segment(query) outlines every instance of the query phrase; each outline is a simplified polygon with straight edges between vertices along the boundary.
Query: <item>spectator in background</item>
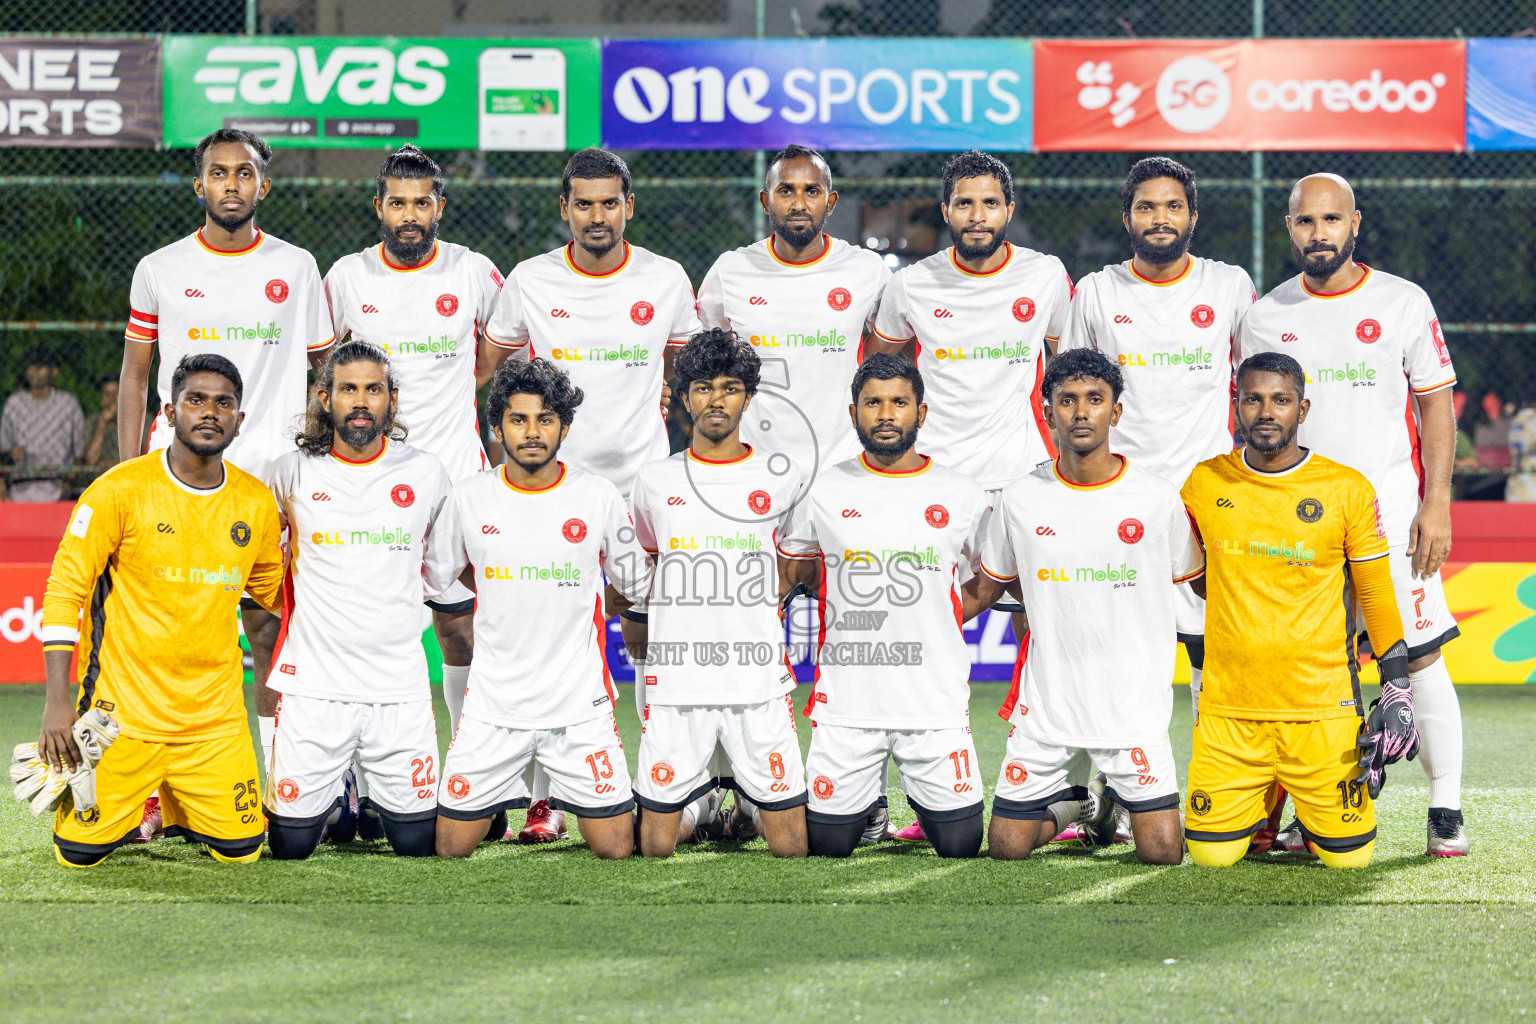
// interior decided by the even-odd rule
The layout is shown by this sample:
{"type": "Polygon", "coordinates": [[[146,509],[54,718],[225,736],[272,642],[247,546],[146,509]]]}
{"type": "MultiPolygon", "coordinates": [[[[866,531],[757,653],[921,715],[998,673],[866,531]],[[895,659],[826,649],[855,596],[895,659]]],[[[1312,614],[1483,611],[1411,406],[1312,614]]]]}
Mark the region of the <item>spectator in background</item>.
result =
{"type": "Polygon", "coordinates": [[[57,360],[48,352],[39,348],[28,354],[25,371],[26,388],[18,390],[8,398],[0,415],[0,451],[8,455],[12,466],[8,498],[14,501],[45,502],[60,501],[64,495],[65,482],[56,469],[74,464],[83,453],[84,418],[78,400],[71,394],[55,389],[53,384],[57,371],[57,360]]]}
{"type": "Polygon", "coordinates": [[[100,410],[90,418],[86,432],[88,439],[83,460],[84,465],[102,472],[119,462],[119,445],[117,427],[117,415],[119,383],[117,377],[108,377],[99,382],[100,410]]]}
{"type": "MultiPolygon", "coordinates": [[[[1497,468],[1503,468],[1508,465],[1509,417],[1514,411],[1513,404],[1507,406],[1495,392],[1484,393],[1481,404],[1485,419],[1475,427],[1473,437],[1474,445],[1480,456],[1485,456],[1488,449],[1500,449],[1506,454],[1498,461],[1497,468]]],[[[1485,465],[1495,464],[1485,458],[1485,465]]]]}
{"type": "Polygon", "coordinates": [[[1467,393],[1457,389],[1453,394],[1453,411],[1457,425],[1453,468],[1455,472],[1475,472],[1481,468],[1474,444],[1464,424],[1463,418],[1467,404],[1467,393]]]}

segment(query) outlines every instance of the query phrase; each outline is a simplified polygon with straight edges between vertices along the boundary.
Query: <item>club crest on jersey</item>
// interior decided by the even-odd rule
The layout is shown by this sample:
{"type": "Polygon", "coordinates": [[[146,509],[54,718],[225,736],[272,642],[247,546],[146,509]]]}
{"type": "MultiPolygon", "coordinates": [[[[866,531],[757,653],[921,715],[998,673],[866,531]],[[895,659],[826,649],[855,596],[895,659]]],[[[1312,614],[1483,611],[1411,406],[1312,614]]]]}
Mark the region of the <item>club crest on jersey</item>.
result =
{"type": "Polygon", "coordinates": [[[470,782],[462,775],[456,774],[447,779],[447,788],[450,795],[456,799],[463,799],[470,793],[470,782]]]}
{"type": "Polygon", "coordinates": [[[413,489],[407,484],[402,483],[394,486],[391,490],[390,495],[392,500],[398,507],[405,508],[410,507],[414,502],[415,495],[413,489]]]}
{"type": "Polygon", "coordinates": [[[435,307],[438,313],[445,317],[451,317],[458,311],[459,301],[456,295],[449,293],[444,293],[436,298],[435,307]]]}
{"type": "Polygon", "coordinates": [[[1199,304],[1192,309],[1190,315],[1191,322],[1197,327],[1206,328],[1212,326],[1215,320],[1215,312],[1209,305],[1199,304]]]}
{"type": "Polygon", "coordinates": [[[1021,785],[1028,779],[1028,774],[1026,766],[1021,761],[1011,761],[1006,765],[1005,774],[1008,782],[1013,785],[1021,785]]]}
{"type": "Polygon", "coordinates": [[[1368,318],[1360,321],[1355,328],[1355,333],[1358,340],[1366,344],[1373,344],[1382,337],[1382,329],[1380,323],[1374,319],[1368,318]]]}
{"type": "Polygon", "coordinates": [[[1302,521],[1308,523],[1316,523],[1321,517],[1324,510],[1323,505],[1316,498],[1303,498],[1296,507],[1296,516],[1302,521]]]}
{"type": "Polygon", "coordinates": [[[849,290],[839,286],[830,290],[827,297],[827,301],[830,308],[839,312],[847,310],[851,306],[852,297],[849,290]]]}
{"type": "Polygon", "coordinates": [[[934,528],[942,528],[948,524],[950,517],[946,508],[942,505],[935,504],[928,507],[925,511],[925,521],[934,528]]]}
{"type": "Polygon", "coordinates": [[[1212,806],[1212,802],[1208,794],[1202,790],[1193,790],[1189,798],[1189,809],[1198,815],[1205,815],[1210,813],[1212,806]]]}
{"type": "Polygon", "coordinates": [[[93,807],[88,810],[74,810],[73,815],[76,822],[83,826],[92,826],[98,822],[100,815],[99,808],[93,807]]]}
{"type": "Polygon", "coordinates": [[[1036,311],[1036,305],[1033,300],[1027,297],[1020,297],[1013,302],[1012,309],[1012,315],[1019,322],[1026,323],[1032,320],[1036,311]]]}
{"type": "Polygon", "coordinates": [[[1451,365],[1451,358],[1444,337],[1439,319],[1431,319],[1430,326],[1431,335],[1442,367],[1451,365]]]}
{"type": "Polygon", "coordinates": [[[1127,518],[1120,523],[1117,529],[1117,534],[1120,540],[1127,544],[1136,544],[1142,539],[1145,533],[1144,525],[1138,520],[1134,518],[1127,518]]]}
{"type": "Polygon", "coordinates": [[[277,783],[276,794],[279,800],[286,803],[291,803],[299,796],[300,790],[296,782],[290,778],[284,778],[277,783]]]}
{"type": "Polygon", "coordinates": [[[248,525],[242,521],[237,521],[230,527],[230,536],[232,541],[239,547],[246,547],[251,538],[251,531],[248,525]]]}
{"type": "Polygon", "coordinates": [[[562,534],[566,540],[572,543],[580,543],[587,536],[587,527],[583,520],[576,518],[566,520],[562,527],[562,534]]]}
{"type": "Polygon", "coordinates": [[[765,490],[754,490],[747,498],[748,507],[757,515],[765,515],[771,509],[771,496],[765,490]]]}
{"type": "Polygon", "coordinates": [[[266,296],[271,302],[280,304],[285,301],[289,294],[289,286],[284,280],[275,278],[266,283],[264,290],[266,296]]]}
{"type": "Polygon", "coordinates": [[[654,782],[661,786],[666,786],[671,784],[675,777],[675,772],[671,765],[665,762],[658,762],[651,770],[651,776],[654,782]]]}
{"type": "Polygon", "coordinates": [[[647,301],[642,300],[633,304],[630,311],[630,316],[635,325],[645,326],[654,318],[655,307],[647,301]]]}
{"type": "Polygon", "coordinates": [[[819,799],[826,800],[831,798],[835,788],[832,780],[828,777],[824,775],[818,775],[813,782],[813,790],[815,794],[819,799]]]}

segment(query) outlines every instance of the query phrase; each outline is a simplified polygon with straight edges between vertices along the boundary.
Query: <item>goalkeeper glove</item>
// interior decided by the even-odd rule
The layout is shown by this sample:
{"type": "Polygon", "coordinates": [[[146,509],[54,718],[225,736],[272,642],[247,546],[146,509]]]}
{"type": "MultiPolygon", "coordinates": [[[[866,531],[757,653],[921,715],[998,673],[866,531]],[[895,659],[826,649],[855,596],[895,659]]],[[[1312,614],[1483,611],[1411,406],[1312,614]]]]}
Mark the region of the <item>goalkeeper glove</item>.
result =
{"type": "Polygon", "coordinates": [[[10,772],[15,798],[28,803],[34,816],[53,810],[63,801],[67,789],[77,810],[91,810],[96,804],[94,771],[104,752],[117,738],[121,727],[101,709],[91,708],[74,723],[71,732],[81,755],[81,761],[74,770],[62,773],[42,759],[36,743],[20,744],[14,748],[10,772]]]}
{"type": "Polygon", "coordinates": [[[28,804],[32,814],[37,815],[54,810],[62,801],[69,787],[67,777],[41,759],[36,742],[21,744],[15,747],[10,772],[13,785],[13,794],[18,800],[28,804]]]}
{"type": "Polygon", "coordinates": [[[1384,782],[1384,767],[1404,758],[1412,761],[1419,751],[1419,738],[1414,722],[1413,698],[1408,676],[1408,656],[1405,642],[1399,639],[1378,661],[1382,690],[1381,696],[1371,704],[1369,714],[1361,729],[1357,743],[1359,752],[1357,782],[1366,785],[1372,799],[1376,799],[1384,782]]]}

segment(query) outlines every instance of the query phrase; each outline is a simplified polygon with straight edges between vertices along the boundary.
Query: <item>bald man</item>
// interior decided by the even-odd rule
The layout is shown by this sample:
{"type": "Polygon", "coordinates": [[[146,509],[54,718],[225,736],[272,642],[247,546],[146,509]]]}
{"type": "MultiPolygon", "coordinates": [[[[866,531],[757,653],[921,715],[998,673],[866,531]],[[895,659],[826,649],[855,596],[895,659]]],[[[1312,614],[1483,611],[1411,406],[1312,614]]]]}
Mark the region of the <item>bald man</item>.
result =
{"type": "MultiPolygon", "coordinates": [[[[1362,215],[1348,181],[1327,172],[1300,179],[1291,192],[1286,220],[1299,273],[1254,304],[1238,329],[1239,358],[1267,351],[1282,352],[1298,360],[1306,371],[1311,412],[1300,433],[1300,444],[1364,473],[1378,494],[1378,525],[1390,544],[1389,562],[1407,645],[1415,719],[1421,739],[1421,762],[1430,780],[1426,854],[1445,857],[1466,856],[1470,846],[1461,811],[1462,730],[1459,703],[1439,648],[1460,634],[1447,606],[1438,572],[1451,548],[1450,486],[1456,438],[1452,394],[1456,376],[1438,319],[1427,294],[1416,284],[1353,260],[1362,215]]],[[[1304,538],[1317,510],[1304,502],[1297,508],[1296,536],[1304,538]]],[[[1275,845],[1292,851],[1305,848],[1299,832],[1292,827],[1281,831],[1275,845]]],[[[1361,628],[1353,594],[1344,593],[1351,628],[1361,628]]]]}

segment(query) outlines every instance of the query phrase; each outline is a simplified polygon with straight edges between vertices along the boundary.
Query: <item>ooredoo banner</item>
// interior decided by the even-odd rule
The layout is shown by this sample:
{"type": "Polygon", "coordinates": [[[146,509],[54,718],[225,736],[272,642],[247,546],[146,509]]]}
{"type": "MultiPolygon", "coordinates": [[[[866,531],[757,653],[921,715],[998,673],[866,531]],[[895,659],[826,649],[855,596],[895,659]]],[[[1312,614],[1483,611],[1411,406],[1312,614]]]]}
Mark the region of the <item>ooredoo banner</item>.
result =
{"type": "Polygon", "coordinates": [[[1536,39],[1472,39],[1467,44],[1467,149],[1472,150],[1536,150],[1536,39]]]}
{"type": "Polygon", "coordinates": [[[973,146],[1002,151],[1027,151],[1031,145],[1030,42],[1026,40],[711,39],[606,41],[603,48],[603,136],[605,144],[618,149],[775,149],[792,142],[834,150],[964,150],[973,146]]]}
{"type": "Polygon", "coordinates": [[[1363,150],[1462,151],[1465,147],[1465,41],[1456,40],[1311,40],[1218,41],[1039,41],[1035,53],[1035,147],[1040,150],[1363,150]]]}

